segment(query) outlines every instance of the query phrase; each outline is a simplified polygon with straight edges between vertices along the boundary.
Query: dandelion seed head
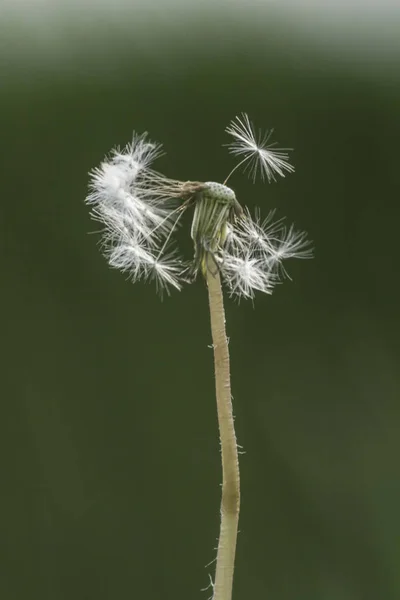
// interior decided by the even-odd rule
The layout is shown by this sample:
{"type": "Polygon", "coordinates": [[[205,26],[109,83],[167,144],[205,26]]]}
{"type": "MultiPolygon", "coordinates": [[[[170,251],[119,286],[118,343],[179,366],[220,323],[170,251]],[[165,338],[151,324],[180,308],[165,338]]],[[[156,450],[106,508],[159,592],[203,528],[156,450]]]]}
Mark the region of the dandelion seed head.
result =
{"type": "Polygon", "coordinates": [[[233,204],[237,201],[236,196],[233,190],[227,186],[223,184],[215,182],[205,182],[206,189],[203,193],[211,198],[216,202],[219,202],[229,204],[233,204]]]}
{"type": "Polygon", "coordinates": [[[268,182],[276,181],[276,175],[284,177],[286,173],[294,172],[294,167],[289,163],[288,148],[275,148],[275,143],[269,144],[273,130],[257,134],[246,112],[235,118],[226,129],[226,132],[235,139],[228,146],[229,152],[243,160],[237,165],[244,164],[244,170],[248,172],[254,182],[259,172],[262,179],[267,178],[268,182]]]}
{"type": "MultiPolygon", "coordinates": [[[[283,224],[283,220],[273,221],[274,211],[270,211],[263,221],[257,211],[253,217],[247,208],[242,207],[232,189],[224,183],[213,182],[183,181],[168,178],[154,169],[153,162],[163,154],[161,145],[150,140],[147,136],[134,134],[131,142],[123,148],[115,148],[90,174],[89,192],[86,201],[91,208],[91,217],[103,224],[101,248],[111,267],[126,272],[132,281],[153,280],[160,292],[172,288],[180,290],[183,283],[194,280],[200,271],[205,275],[212,264],[218,268],[231,295],[253,299],[256,291],[271,293],[273,288],[282,276],[288,276],[282,262],[289,258],[310,258],[312,253],[305,234],[283,224]],[[175,234],[185,210],[193,210],[191,233],[195,250],[190,264],[182,259],[174,248],[175,234]]],[[[226,131],[234,138],[228,149],[241,160],[231,173],[244,164],[254,179],[258,172],[269,181],[294,170],[288,161],[287,150],[275,148],[269,141],[272,132],[257,135],[246,113],[231,121],[226,131]]]]}

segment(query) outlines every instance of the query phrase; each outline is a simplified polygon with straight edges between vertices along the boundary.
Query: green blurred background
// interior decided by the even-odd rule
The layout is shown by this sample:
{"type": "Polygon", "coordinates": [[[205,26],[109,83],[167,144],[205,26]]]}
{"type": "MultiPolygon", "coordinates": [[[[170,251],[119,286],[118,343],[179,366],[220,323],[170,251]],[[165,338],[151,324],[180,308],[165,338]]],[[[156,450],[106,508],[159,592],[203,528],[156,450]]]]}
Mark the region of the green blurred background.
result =
{"type": "MultiPolygon", "coordinates": [[[[246,110],[259,127],[274,127],[280,145],[294,147],[295,174],[269,186],[251,183],[239,173],[230,181],[242,203],[292,220],[314,240],[316,259],[287,265],[292,278],[270,296],[239,304],[226,299],[237,432],[241,446],[242,504],[234,599],[315,600],[393,600],[400,597],[399,285],[396,278],[398,249],[399,101],[398,45],[393,34],[398,12],[372,13],[369,21],[364,10],[316,15],[307,3],[300,3],[296,14],[289,5],[219,3],[201,8],[153,1],[146,5],[117,3],[3,3],[1,17],[1,158],[3,177],[0,227],[3,331],[1,451],[0,594],[3,599],[77,600],[127,598],[208,598],[207,585],[219,527],[220,466],[206,290],[201,280],[161,302],[152,286],[128,283],[123,275],[109,269],[97,246],[96,228],[84,204],[89,172],[113,146],[129,142],[134,129],[162,142],[167,153],[157,165],[166,175],[181,179],[222,180],[234,164],[222,144],[228,141],[224,128],[235,115],[246,110]]],[[[190,253],[189,234],[181,239],[190,253]]]]}

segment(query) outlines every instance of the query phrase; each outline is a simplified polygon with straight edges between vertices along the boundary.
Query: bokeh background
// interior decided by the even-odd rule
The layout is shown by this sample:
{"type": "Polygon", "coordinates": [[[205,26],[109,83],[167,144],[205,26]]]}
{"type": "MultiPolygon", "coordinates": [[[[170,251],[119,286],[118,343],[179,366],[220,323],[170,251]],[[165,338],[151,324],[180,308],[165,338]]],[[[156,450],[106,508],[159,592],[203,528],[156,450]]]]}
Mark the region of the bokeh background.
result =
{"type": "MultiPolygon", "coordinates": [[[[258,127],[275,127],[275,138],[284,146],[294,147],[295,174],[269,186],[251,183],[239,173],[230,181],[241,201],[266,213],[272,208],[307,231],[315,244],[315,259],[287,265],[293,280],[277,288],[274,295],[239,304],[227,299],[226,305],[238,439],[246,452],[241,456],[242,504],[234,599],[317,600],[393,600],[400,597],[400,418],[398,242],[399,202],[400,9],[390,2],[204,2],[80,2],[3,0],[0,4],[0,100],[2,193],[0,209],[2,347],[1,406],[0,595],[7,600],[80,600],[122,598],[209,598],[208,586],[219,523],[220,468],[206,289],[201,281],[160,301],[151,285],[131,285],[122,274],[109,269],[97,246],[96,226],[84,204],[89,172],[113,146],[129,142],[134,129],[162,142],[167,153],[157,165],[169,177],[222,181],[234,163],[222,145],[228,141],[224,127],[239,112],[247,111],[258,127]]],[[[182,243],[190,253],[190,238],[182,233],[182,243]]]]}

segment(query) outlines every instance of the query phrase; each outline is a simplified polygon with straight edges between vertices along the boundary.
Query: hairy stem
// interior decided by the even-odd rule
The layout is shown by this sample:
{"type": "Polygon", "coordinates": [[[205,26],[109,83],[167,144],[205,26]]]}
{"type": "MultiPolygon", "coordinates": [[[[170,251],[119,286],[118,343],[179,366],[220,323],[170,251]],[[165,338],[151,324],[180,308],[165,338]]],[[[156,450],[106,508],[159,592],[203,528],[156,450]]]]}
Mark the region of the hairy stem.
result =
{"type": "Polygon", "coordinates": [[[222,291],[219,271],[212,257],[208,255],[206,273],[208,290],[215,370],[216,396],[222,459],[222,487],[220,532],[218,546],[213,600],[231,600],[240,503],[240,482],[237,446],[232,408],[230,377],[230,365],[228,343],[225,326],[225,316],[222,291]]]}

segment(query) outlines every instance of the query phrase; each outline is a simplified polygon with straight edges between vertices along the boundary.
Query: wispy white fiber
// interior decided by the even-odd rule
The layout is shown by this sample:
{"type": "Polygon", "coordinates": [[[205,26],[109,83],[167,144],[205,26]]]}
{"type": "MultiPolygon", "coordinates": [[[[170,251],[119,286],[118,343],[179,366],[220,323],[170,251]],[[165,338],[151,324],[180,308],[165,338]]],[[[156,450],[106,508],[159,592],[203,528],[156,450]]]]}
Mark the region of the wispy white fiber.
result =
{"type": "MultiPolygon", "coordinates": [[[[288,275],[282,263],[288,258],[311,258],[312,252],[305,233],[296,231],[293,226],[286,227],[282,219],[274,222],[274,211],[270,211],[265,219],[261,219],[259,212],[253,217],[247,208],[243,209],[237,200],[234,192],[224,184],[212,182],[185,182],[168,178],[153,169],[153,163],[162,153],[161,145],[150,141],[147,136],[134,134],[132,142],[122,149],[116,148],[90,175],[90,189],[86,201],[91,207],[92,217],[104,225],[101,247],[111,267],[127,273],[131,280],[154,280],[160,290],[168,290],[172,287],[180,290],[183,284],[193,280],[199,271],[205,272],[207,254],[212,254],[230,294],[253,299],[255,292],[270,293],[281,278],[288,275]],[[191,262],[183,260],[174,246],[176,231],[183,213],[192,207],[194,211],[191,233],[194,244],[194,256],[191,262]]],[[[259,173],[270,181],[293,171],[285,151],[274,149],[267,145],[270,134],[256,138],[253,127],[247,115],[243,114],[232,122],[226,131],[236,139],[229,146],[232,153],[242,159],[231,173],[241,166],[250,167],[253,178],[259,173]]]]}
{"type": "Polygon", "coordinates": [[[220,254],[221,261],[220,266],[221,273],[225,279],[231,294],[253,298],[256,291],[271,293],[274,287],[282,277],[287,275],[282,263],[286,258],[312,258],[312,251],[305,233],[296,231],[293,226],[287,227],[283,225],[283,219],[273,223],[274,210],[262,222],[258,213],[253,218],[247,209],[240,220],[229,226],[225,245],[220,254]]]}
{"type": "Polygon", "coordinates": [[[173,216],[176,209],[173,199],[181,190],[182,185],[151,170],[152,162],[161,155],[161,146],[148,140],[146,135],[134,135],[132,142],[122,150],[116,149],[91,174],[90,192],[86,200],[92,207],[92,217],[105,225],[103,234],[102,247],[111,266],[129,274],[132,280],[145,279],[154,279],[161,289],[171,286],[180,289],[179,274],[182,270],[182,261],[171,250],[171,240],[169,236],[174,224],[173,216]]]}
{"type": "Polygon", "coordinates": [[[226,129],[226,132],[231,135],[234,139],[228,146],[230,152],[242,159],[242,162],[252,179],[255,180],[259,171],[262,179],[267,178],[268,182],[275,181],[277,175],[284,177],[286,172],[290,173],[294,171],[294,167],[288,162],[289,158],[287,152],[291,149],[283,148],[274,148],[275,143],[268,144],[274,130],[267,131],[264,135],[262,132],[257,133],[247,114],[243,113],[242,115],[235,118],[226,129]]]}

